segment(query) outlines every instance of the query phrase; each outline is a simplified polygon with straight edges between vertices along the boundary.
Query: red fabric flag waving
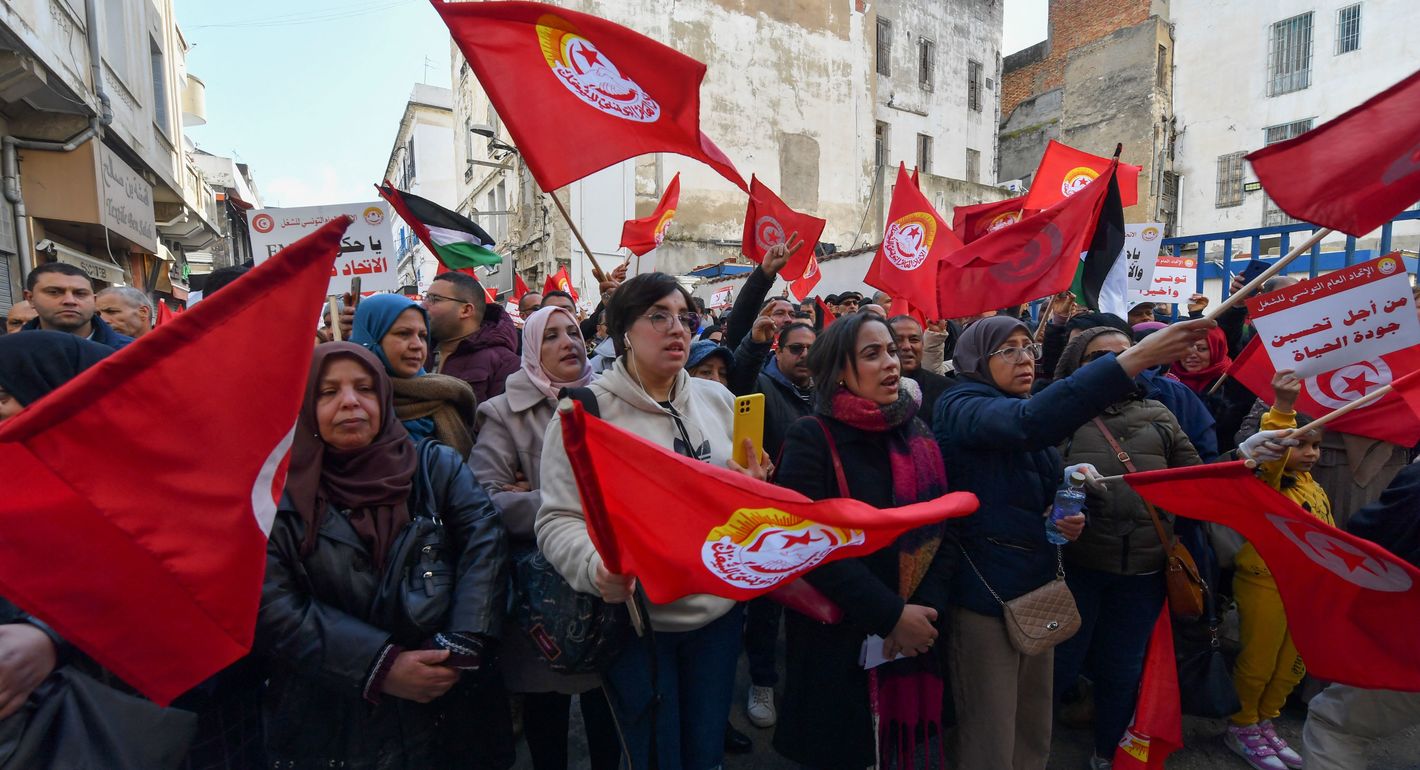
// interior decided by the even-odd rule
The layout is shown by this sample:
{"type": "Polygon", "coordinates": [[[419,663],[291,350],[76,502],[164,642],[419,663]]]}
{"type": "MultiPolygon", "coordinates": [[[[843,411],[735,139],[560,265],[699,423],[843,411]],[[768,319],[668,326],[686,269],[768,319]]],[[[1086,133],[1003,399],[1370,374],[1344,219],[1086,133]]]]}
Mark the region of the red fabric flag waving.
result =
{"type": "Polygon", "coordinates": [[[166,302],[161,301],[157,303],[157,315],[155,320],[154,327],[162,325],[173,320],[184,311],[173,311],[166,302]]]}
{"type": "Polygon", "coordinates": [[[1293,217],[1362,238],[1420,199],[1420,72],[1415,73],[1350,111],[1298,137],[1266,147],[1247,156],[1264,189],[1283,211],[1293,217]]]}
{"type": "MultiPolygon", "coordinates": [[[[799,213],[787,206],[772,190],[752,176],[750,187],[750,196],[745,219],[742,238],[742,253],[751,261],[760,264],[769,248],[788,241],[790,235],[797,233],[805,247],[792,257],[785,266],[781,274],[793,282],[805,277],[816,246],[826,225],[826,220],[799,213]]],[[[808,296],[796,292],[796,296],[808,296]]]]}
{"type": "MultiPolygon", "coordinates": [[[[793,278],[789,287],[792,294],[802,302],[809,297],[822,278],[817,258],[813,250],[809,249],[809,254],[802,273],[797,278],[793,278]]],[[[797,258],[793,258],[790,263],[797,262],[797,258]]]]}
{"type": "Polygon", "coordinates": [[[1111,165],[1102,175],[1078,194],[1065,199],[1046,210],[1032,214],[1016,224],[990,233],[948,254],[938,272],[938,318],[959,318],[1056,294],[1069,288],[1081,263],[1081,255],[1089,250],[1099,222],[1109,217],[1106,207],[1114,177],[1111,165]]]}
{"type": "Polygon", "coordinates": [[[1023,217],[1022,206],[1024,196],[1004,200],[954,208],[952,229],[964,243],[970,243],[989,233],[1020,221],[1023,217]]]}
{"type": "MultiPolygon", "coordinates": [[[[1319,418],[1413,371],[1420,370],[1420,347],[1412,347],[1371,360],[1354,364],[1304,380],[1295,408],[1299,412],[1313,418],[1319,418]]],[[[1420,419],[1395,392],[1340,417],[1328,424],[1327,429],[1369,437],[1411,447],[1420,439],[1420,419]]],[[[1270,382],[1276,370],[1266,352],[1260,348],[1260,340],[1256,338],[1242,351],[1227,373],[1269,405],[1275,400],[1270,382]]]]}
{"type": "Polygon", "coordinates": [[[690,594],[710,594],[743,601],[773,590],[818,565],[844,558],[865,556],[889,544],[908,529],[973,513],[978,503],[971,493],[950,493],[932,501],[882,510],[848,498],[815,502],[794,491],[751,479],[734,471],[679,455],[586,414],[577,403],[572,414],[562,414],[563,441],[579,486],[589,530],[608,571],[639,577],[649,600],[663,604],[690,594]],[[674,518],[663,515],[666,510],[676,510],[674,518]],[[635,478],[634,485],[617,481],[635,478]]]}
{"type": "Polygon", "coordinates": [[[1420,571],[1377,545],[1348,534],[1321,521],[1256,478],[1242,461],[1126,475],[1125,480],[1146,500],[1177,515],[1220,523],[1237,531],[1255,547],[1275,578],[1286,613],[1288,629],[1310,674],[1318,678],[1363,688],[1420,691],[1420,658],[1414,650],[1420,634],[1420,571]]]}
{"type": "MultiPolygon", "coordinates": [[[[1031,181],[1031,187],[1023,202],[1023,208],[1027,210],[1040,210],[1048,208],[1080,192],[1095,179],[1102,175],[1112,162],[1111,158],[1097,156],[1063,144],[1054,140],[1050,140],[1037,170],[1031,181]]],[[[1138,203],[1138,178],[1142,167],[1120,163],[1117,174],[1122,206],[1128,207],[1138,203]]]]}
{"type": "Polygon", "coordinates": [[[546,279],[543,291],[544,294],[553,291],[561,291],[566,292],[573,297],[574,303],[578,298],[578,294],[570,280],[570,276],[566,267],[564,266],[546,279]]]}
{"type": "Polygon", "coordinates": [[[228,287],[95,366],[2,425],[0,447],[0,594],[54,627],[65,638],[154,701],[165,704],[248,652],[252,641],[266,558],[266,541],[284,483],[286,462],[310,366],[313,326],[347,222],[340,218],[277,254],[228,287]],[[174,404],[209,405],[198,419],[184,421],[178,435],[151,429],[172,422],[174,404]],[[97,436],[124,436],[123,452],[94,440],[97,436]],[[253,398],[252,383],[260,383],[260,398],[253,398]]]}
{"type": "Polygon", "coordinates": [[[529,289],[520,273],[514,272],[514,301],[517,302],[521,300],[523,296],[529,293],[529,289]]]}
{"type": "Polygon", "coordinates": [[[864,279],[867,284],[904,299],[936,316],[937,304],[935,285],[938,264],[945,254],[963,245],[908,176],[904,163],[900,165],[888,217],[889,223],[878,251],[864,279]]]}
{"type": "Polygon", "coordinates": [[[825,329],[836,320],[836,315],[829,306],[825,303],[821,297],[815,296],[815,300],[823,320],[823,328],[825,329]]]}
{"type": "Polygon", "coordinates": [[[654,152],[678,153],[704,162],[743,190],[746,183],[721,151],[700,132],[700,86],[706,72],[705,65],[646,36],[596,16],[535,2],[454,3],[431,0],[486,92],[540,186],[549,192],[625,159],[654,152]]]}
{"type": "Polygon", "coordinates": [[[679,172],[666,187],[655,211],[647,217],[626,221],[623,226],[620,245],[628,249],[637,256],[642,256],[658,247],[664,238],[666,230],[676,213],[680,189],[679,172]]]}
{"type": "Polygon", "coordinates": [[[1120,770],[1164,770],[1167,757],[1182,747],[1182,719],[1178,678],[1169,607],[1165,604],[1156,622],[1148,646],[1134,717],[1121,739],[1114,758],[1114,767],[1120,770]]]}

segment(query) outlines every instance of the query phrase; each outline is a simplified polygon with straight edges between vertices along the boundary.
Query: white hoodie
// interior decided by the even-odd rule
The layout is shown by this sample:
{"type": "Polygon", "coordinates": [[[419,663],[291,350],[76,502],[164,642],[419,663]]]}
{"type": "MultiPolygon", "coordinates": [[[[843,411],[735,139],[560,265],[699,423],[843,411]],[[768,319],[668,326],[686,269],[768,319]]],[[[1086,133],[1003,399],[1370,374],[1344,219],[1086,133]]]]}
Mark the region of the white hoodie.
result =
{"type": "MultiPolygon", "coordinates": [[[[588,533],[576,482],[563,446],[560,416],[555,414],[547,429],[540,468],[542,501],[534,526],[539,548],[574,590],[599,596],[595,583],[596,568],[602,563],[588,533]]],[[[693,444],[689,454],[723,467],[732,456],[733,396],[722,384],[689,376],[682,370],[678,375],[671,404],[680,415],[693,444]]],[[[588,386],[596,397],[602,419],[649,441],[671,449],[681,436],[669,411],[653,400],[626,371],[624,358],[588,386]]],[[[704,626],[728,612],[735,601],[698,593],[667,604],[650,604],[652,627],[661,631],[690,631],[704,626]]],[[[636,484],[636,479],[602,479],[603,484],[636,484]]]]}

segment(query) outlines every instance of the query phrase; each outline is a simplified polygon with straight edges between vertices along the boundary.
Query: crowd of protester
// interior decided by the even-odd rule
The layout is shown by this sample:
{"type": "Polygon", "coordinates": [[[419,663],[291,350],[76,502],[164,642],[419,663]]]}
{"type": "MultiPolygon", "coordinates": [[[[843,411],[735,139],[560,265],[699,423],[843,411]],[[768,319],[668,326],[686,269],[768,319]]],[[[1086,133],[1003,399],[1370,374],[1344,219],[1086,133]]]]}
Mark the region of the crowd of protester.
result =
{"type": "MultiPolygon", "coordinates": [[[[535,770],[566,770],[576,748],[568,739],[575,700],[592,768],[712,769],[753,742],[727,723],[737,706],[783,757],[808,769],[919,766],[939,751],[953,768],[1044,770],[1056,721],[1091,724],[1091,768],[1108,768],[1133,714],[1150,632],[1165,600],[1164,559],[1177,538],[1194,551],[1219,604],[1236,605],[1241,629],[1233,678],[1239,704],[1223,740],[1248,766],[1268,770],[1302,767],[1302,747],[1289,746],[1273,726],[1288,698],[1315,695],[1304,736],[1308,767],[1362,768],[1366,741],[1420,721],[1420,697],[1341,686],[1298,688],[1304,673],[1272,575],[1256,550],[1217,531],[1149,507],[1127,484],[1099,484],[1100,477],[1241,458],[1256,460],[1258,476],[1323,521],[1346,526],[1420,565],[1420,485],[1407,448],[1327,431],[1289,440],[1300,380],[1279,371],[1269,393],[1252,393],[1224,374],[1251,333],[1243,305],[1207,321],[1198,295],[1175,324],[1146,302],[1123,318],[1078,307],[1068,294],[967,319],[891,315],[891,298],[848,291],[799,302],[771,292],[790,251],[779,246],[748,277],[729,311],[719,316],[668,274],[612,275],[591,313],[566,292],[525,293],[511,313],[462,272],[437,275],[420,302],[393,294],[355,300],[315,345],[284,494],[270,535],[264,591],[251,655],[176,703],[198,713],[196,738],[180,747],[183,767],[509,768],[521,734],[535,770]],[[549,639],[515,618],[524,565],[548,565],[571,590],[615,606],[636,601],[636,576],[611,573],[590,537],[556,404],[572,396],[605,421],[678,454],[775,483],[814,499],[849,497],[883,509],[968,490],[981,501],[975,515],[910,531],[876,554],[820,565],[802,579],[842,613],[832,624],[763,597],[746,603],[704,594],[646,607],[651,634],[619,640],[593,670],[568,671],[554,652],[586,639],[549,639]],[[1022,651],[1011,639],[1002,606],[1062,576],[1080,611],[1081,629],[1050,651],[1022,651]],[[764,395],[763,455],[733,462],[735,396],[764,395]],[[1087,479],[1085,511],[1056,524],[1067,545],[1051,545],[1043,517],[1067,477],[1087,479]],[[880,637],[887,663],[870,674],[859,660],[866,636],[880,637]],[[739,655],[748,657],[749,690],[735,691],[739,655]]],[[[86,273],[63,263],[35,267],[0,336],[0,421],[151,330],[155,305],[142,291],[112,287],[96,294],[86,273]]],[[[32,693],[53,671],[73,665],[126,689],[38,618],[0,599],[0,753],[32,693]]],[[[242,274],[237,268],[208,278],[207,297],[242,274]]]]}

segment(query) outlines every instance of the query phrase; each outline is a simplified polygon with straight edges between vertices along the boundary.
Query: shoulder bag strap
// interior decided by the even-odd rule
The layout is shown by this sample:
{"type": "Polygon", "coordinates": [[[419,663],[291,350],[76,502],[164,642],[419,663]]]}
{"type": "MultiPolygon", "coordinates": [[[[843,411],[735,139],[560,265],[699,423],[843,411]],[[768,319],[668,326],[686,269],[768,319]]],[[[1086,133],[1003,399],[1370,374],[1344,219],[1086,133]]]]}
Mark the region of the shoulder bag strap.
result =
{"type": "Polygon", "coordinates": [[[851,497],[845,475],[835,441],[825,421],[820,417],[814,417],[815,421],[819,424],[825,437],[834,468],[840,497],[851,497]]]}
{"type": "MultiPolygon", "coordinates": [[[[1100,417],[1096,416],[1092,421],[1101,432],[1109,445],[1116,453],[1116,457],[1124,466],[1128,473],[1137,473],[1136,469],[1129,454],[1125,451],[1100,417]]],[[[1147,501],[1143,501],[1149,513],[1157,535],[1162,546],[1166,552],[1173,547],[1163,528],[1162,523],[1153,505],[1147,501]]]]}

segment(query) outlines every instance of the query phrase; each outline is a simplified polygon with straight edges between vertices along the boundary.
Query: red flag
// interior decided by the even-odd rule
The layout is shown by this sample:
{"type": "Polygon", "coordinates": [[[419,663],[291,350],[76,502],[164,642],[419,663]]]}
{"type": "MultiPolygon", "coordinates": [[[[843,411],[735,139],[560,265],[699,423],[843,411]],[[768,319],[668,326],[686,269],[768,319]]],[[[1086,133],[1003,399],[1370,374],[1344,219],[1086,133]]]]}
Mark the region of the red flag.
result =
{"type": "Polygon", "coordinates": [[[882,510],[852,499],[833,499],[815,502],[794,491],[752,479],[734,471],[677,454],[584,413],[579,403],[571,414],[562,413],[563,442],[577,479],[590,534],[609,571],[638,577],[651,601],[664,604],[690,594],[709,594],[744,601],[772,590],[819,565],[847,557],[862,557],[888,545],[910,528],[974,513],[978,500],[970,493],[950,493],[932,501],[882,510]],[[604,479],[633,479],[635,484],[599,482],[604,479]],[[666,510],[676,510],[674,518],[663,515],[666,510]]]}
{"type": "Polygon", "coordinates": [[[921,308],[915,306],[905,299],[894,297],[891,301],[888,311],[888,317],[893,318],[904,315],[912,317],[925,329],[927,324],[927,319],[921,308]]]}
{"type": "Polygon", "coordinates": [[[666,230],[676,213],[680,189],[679,172],[666,187],[655,211],[647,217],[626,221],[623,226],[620,245],[628,249],[637,256],[641,256],[657,248],[663,240],[666,230]]]}
{"type": "MultiPolygon", "coordinates": [[[[822,278],[817,258],[812,249],[809,249],[809,254],[802,273],[791,281],[789,289],[801,302],[809,297],[822,278]]],[[[791,259],[791,263],[797,261],[797,259],[791,259]]]]}
{"type": "Polygon", "coordinates": [[[823,328],[830,326],[836,319],[836,315],[827,304],[823,301],[821,297],[815,296],[816,303],[823,317],[823,328]]]}
{"type": "Polygon", "coordinates": [[[1266,192],[1287,215],[1362,238],[1420,199],[1420,70],[1359,106],[1295,138],[1262,148],[1246,156],[1266,192]]]}
{"type": "Polygon", "coordinates": [[[179,314],[171,309],[166,302],[161,301],[157,303],[157,312],[154,326],[155,328],[175,319],[179,314]]]}
{"type": "Polygon", "coordinates": [[[487,304],[494,304],[497,302],[498,294],[498,290],[494,287],[485,287],[484,291],[487,304]]]}
{"type": "Polygon", "coordinates": [[[1114,177],[1110,166],[1104,173],[1077,195],[1064,199],[1050,208],[1030,215],[1015,225],[994,231],[948,254],[938,272],[937,318],[960,318],[1053,295],[1071,287],[1083,254],[1089,250],[1099,222],[1109,217],[1106,205],[1114,177]]]}
{"type": "Polygon", "coordinates": [[[549,192],[625,159],[654,152],[678,153],[704,162],[743,190],[745,182],[724,154],[700,130],[700,86],[706,72],[705,65],[646,36],[596,16],[535,2],[454,3],[431,0],[489,97],[538,184],[549,192]]]}
{"type": "Polygon", "coordinates": [[[1169,607],[1165,604],[1157,620],[1150,639],[1133,720],[1121,738],[1114,760],[1114,767],[1120,770],[1164,770],[1167,757],[1182,747],[1182,719],[1178,678],[1169,607]]]}
{"type": "Polygon", "coordinates": [[[47,623],[102,665],[158,703],[165,704],[249,651],[261,593],[269,532],[284,483],[287,458],[307,381],[315,321],[348,220],[341,218],[287,248],[228,287],[110,357],[0,426],[0,577],[0,593],[47,623]],[[172,404],[222,405],[183,423],[180,437],[151,429],[172,420],[172,404]],[[93,440],[96,436],[124,436],[122,453],[93,440]],[[251,383],[260,383],[260,399],[252,398],[251,383]]]}
{"type": "MultiPolygon", "coordinates": [[[[1420,347],[1414,347],[1305,379],[1295,406],[1297,411],[1313,418],[1319,418],[1413,371],[1420,370],[1420,347]]],[[[1420,438],[1420,417],[1394,392],[1340,417],[1328,424],[1327,429],[1369,437],[1410,447],[1420,438]]],[[[1266,352],[1261,349],[1259,338],[1253,338],[1229,369],[1227,373],[1269,405],[1275,398],[1270,382],[1276,371],[1266,352]]]]}
{"type": "MultiPolygon", "coordinates": [[[[1083,190],[1092,181],[1103,174],[1113,161],[1109,158],[1097,156],[1068,146],[1054,140],[1050,140],[1021,207],[1027,210],[1043,210],[1051,207],[1083,190]]],[[[1138,178],[1142,167],[1120,163],[1117,174],[1122,206],[1129,207],[1138,203],[1138,178]]]]}
{"type": "Polygon", "coordinates": [[[898,176],[888,217],[889,223],[878,251],[864,279],[866,283],[897,297],[901,297],[936,314],[937,304],[935,285],[938,264],[947,253],[962,246],[961,242],[910,179],[904,164],[900,164],[898,176]]]}
{"type": "Polygon", "coordinates": [[[915,166],[911,173],[911,181],[914,187],[916,187],[920,192],[920,181],[919,170],[915,166]]]}
{"type": "MultiPolygon", "coordinates": [[[[794,282],[805,278],[817,244],[826,225],[826,220],[799,213],[787,206],[772,190],[752,176],[742,238],[742,252],[751,262],[760,263],[769,248],[788,241],[790,235],[797,233],[806,247],[793,256],[785,266],[782,275],[794,282]]],[[[807,297],[807,292],[800,294],[796,292],[796,296],[807,297]]]]}
{"type": "Polygon", "coordinates": [[[517,302],[521,301],[522,297],[528,293],[529,289],[520,273],[514,272],[514,301],[517,302]]]}
{"type": "Polygon", "coordinates": [[[1220,523],[1237,531],[1257,549],[1276,581],[1288,620],[1288,629],[1310,673],[1317,678],[1363,688],[1420,691],[1420,660],[1415,647],[1420,631],[1420,571],[1375,544],[1353,536],[1324,523],[1264,483],[1242,461],[1126,475],[1125,480],[1146,500],[1177,515],[1220,523]]]}
{"type": "Polygon", "coordinates": [[[1024,196],[1004,200],[954,208],[952,229],[964,243],[970,243],[989,233],[1020,221],[1023,217],[1022,206],[1024,196]]]}
{"type": "Polygon", "coordinates": [[[553,291],[562,291],[570,294],[573,298],[574,302],[578,300],[578,295],[570,280],[570,276],[566,267],[564,266],[546,279],[543,291],[544,294],[553,291]]]}

